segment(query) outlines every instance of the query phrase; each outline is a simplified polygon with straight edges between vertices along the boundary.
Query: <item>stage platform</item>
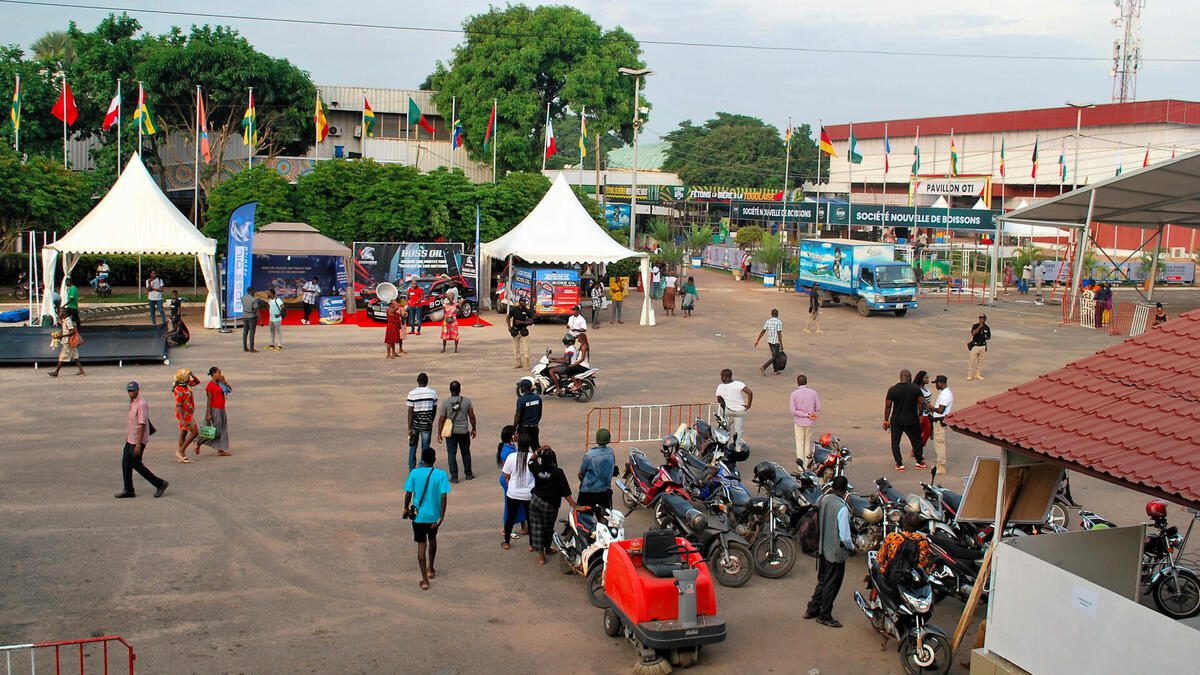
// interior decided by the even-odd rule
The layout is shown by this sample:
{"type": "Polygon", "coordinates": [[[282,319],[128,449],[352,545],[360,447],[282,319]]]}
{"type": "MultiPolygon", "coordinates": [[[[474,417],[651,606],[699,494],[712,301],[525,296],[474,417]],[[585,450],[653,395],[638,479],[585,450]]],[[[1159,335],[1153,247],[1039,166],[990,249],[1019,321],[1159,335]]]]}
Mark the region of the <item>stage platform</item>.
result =
{"type": "MultiPolygon", "coordinates": [[[[85,324],[81,333],[85,342],[79,349],[81,359],[85,364],[166,362],[168,355],[168,347],[165,332],[154,326],[144,325],[136,326],[126,325],[106,326],[85,324]]],[[[57,328],[43,327],[12,327],[0,329],[0,364],[6,365],[57,364],[58,351],[51,348],[51,334],[57,328]]]]}

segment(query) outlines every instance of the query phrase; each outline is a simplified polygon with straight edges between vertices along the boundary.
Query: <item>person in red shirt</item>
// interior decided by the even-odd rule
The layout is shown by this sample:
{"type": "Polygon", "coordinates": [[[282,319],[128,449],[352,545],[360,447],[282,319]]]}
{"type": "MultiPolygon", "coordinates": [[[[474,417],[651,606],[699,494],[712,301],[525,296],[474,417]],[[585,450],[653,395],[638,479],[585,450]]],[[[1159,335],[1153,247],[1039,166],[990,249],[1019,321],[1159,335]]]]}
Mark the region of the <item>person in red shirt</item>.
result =
{"type": "Polygon", "coordinates": [[[207,445],[217,450],[218,456],[230,456],[228,433],[228,422],[226,412],[226,397],[232,390],[227,381],[218,367],[214,366],[208,370],[211,381],[206,385],[207,407],[205,418],[206,424],[215,427],[216,433],[212,439],[198,438],[194,447],[194,451],[198,456],[201,445],[207,445]]]}
{"type": "Polygon", "coordinates": [[[407,292],[408,301],[409,317],[411,321],[410,334],[420,335],[423,320],[424,308],[421,304],[424,294],[423,290],[414,279],[411,285],[407,292]]]}

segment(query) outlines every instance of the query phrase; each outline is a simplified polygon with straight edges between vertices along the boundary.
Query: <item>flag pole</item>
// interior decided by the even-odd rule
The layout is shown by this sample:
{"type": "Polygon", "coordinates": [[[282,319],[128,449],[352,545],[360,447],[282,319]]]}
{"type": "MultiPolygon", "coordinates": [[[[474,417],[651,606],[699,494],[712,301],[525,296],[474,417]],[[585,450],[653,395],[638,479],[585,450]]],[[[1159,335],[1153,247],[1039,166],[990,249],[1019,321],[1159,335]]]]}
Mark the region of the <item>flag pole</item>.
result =
{"type": "Polygon", "coordinates": [[[497,155],[498,133],[498,112],[497,107],[498,103],[498,99],[494,99],[492,122],[492,145],[493,155],[492,159],[493,177],[493,183],[497,183],[497,155]]]}
{"type": "Polygon", "coordinates": [[[320,129],[318,125],[318,113],[321,108],[321,102],[319,88],[316,95],[316,106],[314,112],[314,167],[319,159],[320,129]]]}
{"type": "Polygon", "coordinates": [[[783,197],[782,201],[783,207],[780,230],[786,238],[786,227],[788,196],[790,161],[790,148],[792,125],[792,119],[789,115],[786,134],[785,153],[785,173],[783,185],[783,197]]]}
{"type": "Polygon", "coordinates": [[[63,156],[64,168],[68,168],[67,145],[67,90],[68,92],[66,78],[64,71],[62,78],[63,86],[63,92],[61,97],[63,102],[62,110],[63,134],[63,156]]]}
{"type": "Polygon", "coordinates": [[[885,122],[885,127],[884,168],[881,197],[882,209],[882,225],[885,229],[888,225],[887,216],[887,203],[886,199],[887,177],[890,159],[888,158],[889,152],[890,141],[888,133],[888,126],[885,122]]]}
{"type": "MultiPolygon", "coordinates": [[[[139,121],[138,126],[138,146],[137,153],[139,156],[142,148],[143,136],[143,123],[140,117],[136,113],[134,117],[138,117],[139,121]]],[[[138,81],[138,106],[137,110],[140,111],[142,105],[144,93],[142,81],[138,81]]],[[[139,277],[139,284],[140,282],[140,275],[139,277]]]]}
{"type": "Polygon", "coordinates": [[[595,194],[597,202],[603,204],[601,192],[601,171],[599,147],[600,147],[600,134],[597,130],[595,137],[594,151],[595,159],[595,194]]]}
{"type": "MultiPolygon", "coordinates": [[[[247,147],[248,145],[248,169],[252,169],[253,165],[253,158],[256,141],[256,110],[252,114],[250,129],[248,129],[249,133],[247,147]]],[[[252,106],[253,100],[253,87],[248,87],[248,101],[252,106]]]]}
{"type": "Polygon", "coordinates": [[[813,220],[813,228],[816,238],[820,239],[820,219],[821,197],[821,185],[820,176],[822,151],[820,145],[821,121],[819,117],[818,128],[818,156],[817,171],[815,180],[817,191],[817,196],[813,220]]]}
{"type": "Polygon", "coordinates": [[[542,155],[542,164],[541,168],[544,173],[546,167],[546,162],[549,146],[549,138],[548,131],[549,133],[550,108],[550,104],[548,101],[546,108],[546,127],[544,130],[544,139],[543,143],[544,145],[542,155]]]}
{"type": "MultiPolygon", "coordinates": [[[[15,143],[14,148],[19,155],[20,124],[19,126],[21,101],[20,92],[20,76],[18,73],[15,77],[15,94],[17,101],[17,108],[15,112],[17,117],[17,122],[14,129],[14,139],[15,143]]],[[[33,297],[32,292],[29,298],[33,297]]]]}
{"type": "Polygon", "coordinates": [[[200,85],[196,85],[195,129],[194,168],[193,205],[193,224],[198,227],[198,200],[199,178],[200,136],[200,105],[201,89],[200,85]]]}
{"type": "Polygon", "coordinates": [[[580,158],[578,170],[579,176],[579,186],[582,191],[584,169],[584,148],[586,141],[586,136],[582,132],[584,128],[584,121],[586,118],[586,106],[582,106],[580,115],[581,119],[580,150],[580,158]]]}
{"type": "Polygon", "coordinates": [[[455,149],[455,140],[456,102],[456,96],[452,96],[452,112],[450,129],[451,141],[451,147],[450,158],[452,171],[456,167],[456,163],[454,155],[455,149]]]}
{"type": "Polygon", "coordinates": [[[121,82],[119,78],[117,80],[117,92],[118,104],[117,127],[118,131],[117,138],[117,155],[116,168],[117,176],[119,179],[122,169],[122,154],[121,149],[122,127],[123,102],[121,99],[121,82]]]}
{"type": "Polygon", "coordinates": [[[365,89],[363,92],[364,104],[362,108],[360,122],[361,135],[360,136],[360,153],[365,160],[366,158],[366,143],[368,135],[368,130],[365,121],[366,104],[367,100],[365,96],[365,89]]]}

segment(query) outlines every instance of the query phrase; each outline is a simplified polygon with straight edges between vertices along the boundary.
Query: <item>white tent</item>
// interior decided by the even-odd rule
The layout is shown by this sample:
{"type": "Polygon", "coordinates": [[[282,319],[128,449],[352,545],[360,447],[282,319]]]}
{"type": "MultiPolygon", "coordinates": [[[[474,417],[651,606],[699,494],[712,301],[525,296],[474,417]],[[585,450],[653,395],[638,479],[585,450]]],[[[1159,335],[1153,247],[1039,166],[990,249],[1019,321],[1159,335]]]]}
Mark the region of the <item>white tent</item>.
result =
{"type": "MultiPolygon", "coordinates": [[[[505,260],[515,256],[531,263],[610,263],[631,257],[640,257],[643,288],[649,288],[649,259],[646,253],[632,250],[621,245],[604,232],[579,201],[564,176],[560,173],[545,196],[523,221],[506,234],[493,241],[481,244],[483,256],[505,260]]],[[[650,302],[650,293],[645,293],[641,318],[641,325],[654,325],[650,302]]]]}
{"type": "MultiPolygon", "coordinates": [[[[216,241],[203,235],[168,199],[151,177],[138,155],[134,154],[112,188],[100,202],[62,238],[42,249],[43,277],[47,288],[52,288],[55,283],[57,257],[62,254],[64,275],[70,273],[83,254],[172,254],[197,256],[207,289],[204,324],[208,328],[220,328],[220,316],[217,291],[217,273],[215,261],[216,241]]],[[[47,293],[43,299],[42,315],[53,314],[51,295],[47,293]]]]}

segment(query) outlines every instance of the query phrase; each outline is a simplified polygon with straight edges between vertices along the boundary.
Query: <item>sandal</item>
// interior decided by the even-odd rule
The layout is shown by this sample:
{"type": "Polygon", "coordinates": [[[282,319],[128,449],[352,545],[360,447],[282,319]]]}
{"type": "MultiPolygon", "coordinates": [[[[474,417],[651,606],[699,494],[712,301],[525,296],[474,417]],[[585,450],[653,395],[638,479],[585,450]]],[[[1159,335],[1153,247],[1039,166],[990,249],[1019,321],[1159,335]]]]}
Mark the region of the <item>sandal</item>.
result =
{"type": "Polygon", "coordinates": [[[193,463],[193,460],[190,459],[185,456],[182,457],[177,455],[176,458],[178,463],[193,463]]]}
{"type": "Polygon", "coordinates": [[[510,550],[510,545],[507,541],[502,543],[502,548],[505,550],[510,550]]]}
{"type": "Polygon", "coordinates": [[[423,579],[419,582],[419,586],[421,590],[426,591],[430,589],[430,585],[428,581],[423,579]]]}
{"type": "Polygon", "coordinates": [[[426,575],[428,579],[433,579],[436,577],[436,573],[434,570],[430,569],[426,575]]]}
{"type": "Polygon", "coordinates": [[[515,540],[520,538],[521,534],[515,532],[510,535],[510,539],[515,540]]]}

